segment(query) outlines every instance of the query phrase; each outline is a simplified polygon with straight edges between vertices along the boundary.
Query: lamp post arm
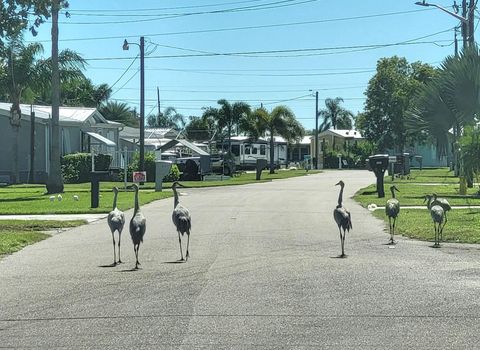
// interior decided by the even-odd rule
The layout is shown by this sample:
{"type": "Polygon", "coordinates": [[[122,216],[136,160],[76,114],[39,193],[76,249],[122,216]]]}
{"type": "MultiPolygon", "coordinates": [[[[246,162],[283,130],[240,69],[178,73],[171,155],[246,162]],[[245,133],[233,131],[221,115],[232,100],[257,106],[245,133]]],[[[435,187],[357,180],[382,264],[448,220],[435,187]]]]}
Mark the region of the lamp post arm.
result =
{"type": "Polygon", "coordinates": [[[463,23],[468,23],[468,19],[461,16],[455,13],[450,11],[443,7],[435,4],[429,4],[429,6],[432,6],[437,8],[445,12],[458,19],[463,23]]]}

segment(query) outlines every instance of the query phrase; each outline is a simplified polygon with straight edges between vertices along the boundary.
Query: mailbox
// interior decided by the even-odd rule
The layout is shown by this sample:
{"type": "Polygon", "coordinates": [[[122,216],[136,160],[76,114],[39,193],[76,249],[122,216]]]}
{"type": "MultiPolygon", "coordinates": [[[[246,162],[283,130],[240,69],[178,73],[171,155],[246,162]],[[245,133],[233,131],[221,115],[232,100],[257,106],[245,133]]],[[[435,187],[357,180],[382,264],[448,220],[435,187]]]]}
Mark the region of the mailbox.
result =
{"type": "Polygon", "coordinates": [[[156,168],[155,169],[155,191],[162,191],[162,186],[163,178],[170,173],[171,165],[172,167],[172,162],[170,161],[160,160],[156,160],[155,163],[156,168]]]}
{"type": "Polygon", "coordinates": [[[267,165],[267,160],[265,159],[257,159],[256,162],[256,180],[260,180],[261,179],[261,175],[262,171],[267,165]]]}
{"type": "Polygon", "coordinates": [[[382,198],[385,197],[384,186],[384,172],[388,169],[389,163],[389,158],[388,154],[378,154],[369,157],[369,165],[375,175],[377,179],[376,186],[377,190],[378,198],[382,198]]]}
{"type": "Polygon", "coordinates": [[[104,181],[108,180],[109,175],[109,171],[92,171],[91,173],[90,171],[91,179],[91,208],[98,208],[99,204],[99,185],[100,181],[104,181]]]}

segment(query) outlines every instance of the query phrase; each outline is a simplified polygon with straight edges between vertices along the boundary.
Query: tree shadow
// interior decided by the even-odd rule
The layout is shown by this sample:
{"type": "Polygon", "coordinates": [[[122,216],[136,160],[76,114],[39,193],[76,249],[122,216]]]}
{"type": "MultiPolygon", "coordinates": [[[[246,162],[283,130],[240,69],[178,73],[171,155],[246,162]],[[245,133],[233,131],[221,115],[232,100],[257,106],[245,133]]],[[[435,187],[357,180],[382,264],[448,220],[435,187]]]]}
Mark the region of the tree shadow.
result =
{"type": "Polygon", "coordinates": [[[329,258],[336,259],[343,259],[347,258],[347,257],[346,253],[345,255],[332,256],[329,258]]]}

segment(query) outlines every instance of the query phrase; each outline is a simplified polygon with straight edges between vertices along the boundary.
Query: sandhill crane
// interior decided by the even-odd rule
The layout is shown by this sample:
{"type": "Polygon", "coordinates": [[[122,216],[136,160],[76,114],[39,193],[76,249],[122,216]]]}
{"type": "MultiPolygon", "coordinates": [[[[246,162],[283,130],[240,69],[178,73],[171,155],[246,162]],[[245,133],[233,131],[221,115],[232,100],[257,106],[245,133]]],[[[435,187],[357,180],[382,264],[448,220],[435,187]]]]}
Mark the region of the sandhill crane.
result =
{"type": "Polygon", "coordinates": [[[440,234],[440,240],[443,241],[443,229],[446,224],[448,220],[447,216],[447,212],[451,210],[452,209],[448,201],[444,198],[438,198],[437,194],[433,192],[432,196],[433,198],[432,205],[440,205],[444,211],[444,220],[442,228],[440,234]]]}
{"type": "Polygon", "coordinates": [[[177,182],[173,182],[172,189],[174,193],[174,209],[172,213],[172,220],[177,230],[179,241],[181,256],[180,261],[184,261],[182,249],[181,238],[186,232],[187,236],[187,247],[186,252],[185,261],[187,261],[189,254],[189,240],[191,225],[191,217],[188,209],[183,206],[179,203],[179,196],[177,192],[177,186],[185,187],[177,182]]]}
{"type": "Polygon", "coordinates": [[[400,205],[399,201],[395,198],[395,191],[399,191],[394,184],[390,188],[392,194],[392,198],[387,201],[385,209],[386,215],[388,216],[389,220],[389,224],[390,234],[391,236],[389,244],[395,244],[394,237],[396,219],[399,213],[400,209],[400,205]],[[392,218],[393,220],[393,225],[392,222],[392,218]]]}
{"type": "Polygon", "coordinates": [[[49,197],[49,200],[52,202],[54,202],[56,198],[56,197],[52,195],[52,196],[49,197]]]}
{"type": "Polygon", "coordinates": [[[433,193],[432,195],[425,195],[425,201],[427,201],[427,208],[431,209],[433,206],[438,205],[442,207],[444,214],[443,213],[444,218],[442,227],[440,233],[440,241],[444,240],[443,239],[443,229],[446,224],[448,220],[447,216],[447,212],[451,210],[451,207],[449,203],[446,199],[442,198],[438,198],[437,194],[433,193]]]}
{"type": "Polygon", "coordinates": [[[62,201],[63,198],[61,194],[58,194],[57,197],[58,201],[62,201]]]}
{"type": "Polygon", "coordinates": [[[135,269],[138,269],[138,265],[140,265],[138,258],[138,254],[140,243],[143,242],[143,238],[146,230],[146,220],[145,216],[141,213],[138,198],[138,194],[139,188],[137,184],[133,184],[133,185],[129,187],[135,189],[135,204],[134,213],[129,225],[130,233],[134,247],[134,250],[136,258],[136,262],[135,269]]]}
{"type": "Polygon", "coordinates": [[[77,195],[73,195],[73,200],[75,201],[79,201],[79,196],[77,195]]]}
{"type": "Polygon", "coordinates": [[[353,228],[352,225],[350,212],[342,205],[343,197],[343,191],[345,185],[343,181],[339,181],[336,185],[340,185],[341,187],[338,200],[338,204],[333,212],[335,221],[337,224],[340,232],[340,236],[342,253],[339,257],[345,257],[344,250],[344,244],[346,232],[353,228]],[[343,228],[343,234],[341,233],[343,228]]]}
{"type": "Polygon", "coordinates": [[[114,232],[117,231],[118,233],[118,263],[122,263],[120,256],[120,249],[121,235],[124,225],[125,221],[125,217],[124,213],[117,208],[117,204],[118,188],[114,186],[113,190],[114,194],[113,208],[111,212],[109,213],[107,221],[111,231],[113,243],[114,259],[113,265],[117,264],[116,258],[115,245],[115,239],[114,232]]]}
{"type": "Polygon", "coordinates": [[[444,219],[444,212],[443,208],[439,205],[432,205],[430,209],[430,213],[434,224],[435,236],[435,240],[434,247],[440,247],[439,241],[442,234],[442,232],[443,228],[442,223],[444,219]]]}

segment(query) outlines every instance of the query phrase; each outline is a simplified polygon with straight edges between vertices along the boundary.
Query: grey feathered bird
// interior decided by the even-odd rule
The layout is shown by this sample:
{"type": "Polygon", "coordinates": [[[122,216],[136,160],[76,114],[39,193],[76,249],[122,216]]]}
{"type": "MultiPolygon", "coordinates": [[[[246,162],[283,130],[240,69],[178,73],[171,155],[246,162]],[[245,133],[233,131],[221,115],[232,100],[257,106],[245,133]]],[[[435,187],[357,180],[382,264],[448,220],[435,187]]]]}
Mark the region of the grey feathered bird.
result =
{"type": "Polygon", "coordinates": [[[345,185],[343,181],[339,181],[336,185],[340,185],[341,187],[338,200],[338,204],[333,212],[335,221],[337,224],[339,229],[340,235],[342,253],[339,257],[345,257],[344,248],[344,244],[346,232],[353,228],[351,220],[351,215],[349,211],[342,205],[343,197],[343,191],[345,185]],[[343,234],[341,233],[343,228],[343,234]]]}
{"type": "Polygon", "coordinates": [[[441,238],[443,228],[442,223],[444,219],[444,212],[443,208],[439,205],[432,205],[430,209],[430,213],[434,224],[435,236],[435,240],[434,247],[439,247],[440,245],[440,236],[441,238]]]}
{"type": "Polygon", "coordinates": [[[140,210],[138,198],[138,194],[139,188],[137,184],[133,184],[130,188],[133,188],[135,191],[135,204],[134,213],[129,225],[130,233],[134,247],[134,250],[136,258],[136,262],[135,269],[138,269],[138,265],[140,265],[138,258],[139,247],[141,242],[143,242],[143,238],[146,230],[146,218],[140,210]]]}
{"type": "Polygon", "coordinates": [[[444,218],[442,226],[440,233],[440,241],[443,241],[443,229],[446,224],[448,220],[447,216],[447,212],[451,210],[452,209],[448,201],[444,198],[438,198],[437,194],[433,193],[432,195],[427,195],[426,194],[425,199],[427,202],[427,206],[430,210],[433,206],[437,205],[441,206],[443,210],[444,214],[444,218]]]}
{"type": "Polygon", "coordinates": [[[189,210],[183,206],[179,202],[179,197],[177,191],[177,186],[185,187],[177,182],[173,182],[172,189],[174,193],[174,209],[172,213],[172,220],[177,230],[179,241],[181,257],[180,261],[184,261],[182,249],[181,238],[186,232],[187,236],[187,247],[186,252],[185,261],[187,261],[189,254],[189,241],[191,226],[191,218],[189,210]]]}
{"type": "Polygon", "coordinates": [[[117,231],[118,233],[118,263],[122,263],[120,256],[120,250],[121,234],[124,227],[125,221],[125,217],[124,213],[117,208],[117,204],[118,188],[114,186],[113,190],[114,194],[113,208],[111,212],[109,213],[107,221],[111,231],[112,235],[114,255],[114,260],[113,265],[117,264],[116,258],[115,245],[115,237],[114,232],[117,231]]]}
{"type": "Polygon", "coordinates": [[[387,201],[385,209],[386,215],[388,216],[389,220],[389,224],[390,234],[391,236],[389,244],[395,244],[394,238],[396,219],[400,211],[400,205],[399,201],[395,198],[395,191],[401,192],[395,187],[397,186],[393,185],[390,188],[392,194],[392,198],[387,201]],[[392,222],[392,218],[393,220],[393,225],[392,222]]]}

